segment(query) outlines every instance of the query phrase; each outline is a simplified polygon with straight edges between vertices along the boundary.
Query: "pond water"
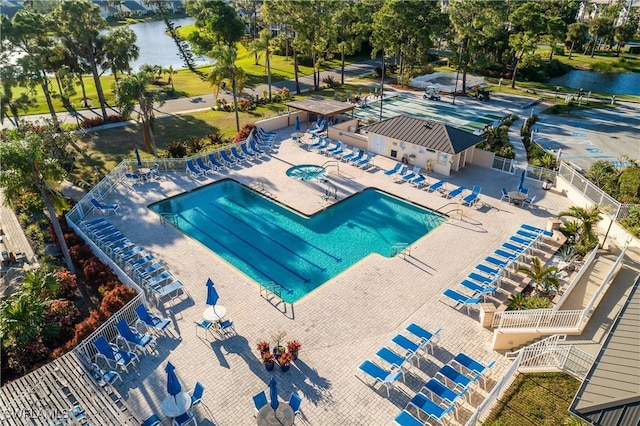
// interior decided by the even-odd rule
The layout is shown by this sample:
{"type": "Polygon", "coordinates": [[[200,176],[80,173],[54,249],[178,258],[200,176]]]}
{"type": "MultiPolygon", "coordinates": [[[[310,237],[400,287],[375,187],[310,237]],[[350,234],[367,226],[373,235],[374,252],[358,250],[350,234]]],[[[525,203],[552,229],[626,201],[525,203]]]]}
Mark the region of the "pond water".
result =
{"type": "Polygon", "coordinates": [[[633,95],[640,96],[640,73],[600,73],[592,71],[580,70],[572,70],[562,76],[553,78],[549,80],[548,84],[573,88],[577,90],[583,88],[585,92],[594,91],[620,95],[633,95]]]}
{"type": "MultiPolygon", "coordinates": [[[[136,44],[139,48],[140,52],[139,58],[131,64],[133,69],[137,70],[142,64],[159,65],[165,68],[171,66],[175,69],[185,68],[184,64],[178,55],[178,49],[173,39],[165,33],[166,27],[163,21],[154,21],[135,24],[129,26],[132,31],[136,34],[137,38],[136,44]]],[[[176,27],[192,24],[195,21],[191,18],[181,18],[173,21],[176,27]]],[[[196,59],[196,65],[202,65],[212,62],[204,56],[196,59]]]]}

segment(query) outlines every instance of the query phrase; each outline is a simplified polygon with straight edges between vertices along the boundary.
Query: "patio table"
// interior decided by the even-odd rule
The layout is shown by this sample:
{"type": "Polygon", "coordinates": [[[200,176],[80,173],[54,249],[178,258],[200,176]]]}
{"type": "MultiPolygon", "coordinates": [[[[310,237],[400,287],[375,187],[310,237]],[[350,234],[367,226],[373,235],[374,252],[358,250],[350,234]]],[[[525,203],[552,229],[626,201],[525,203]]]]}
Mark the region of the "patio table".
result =
{"type": "Polygon", "coordinates": [[[293,409],[286,403],[281,402],[276,410],[274,410],[269,403],[260,409],[257,415],[257,426],[292,426],[294,423],[295,415],[293,409]]]}

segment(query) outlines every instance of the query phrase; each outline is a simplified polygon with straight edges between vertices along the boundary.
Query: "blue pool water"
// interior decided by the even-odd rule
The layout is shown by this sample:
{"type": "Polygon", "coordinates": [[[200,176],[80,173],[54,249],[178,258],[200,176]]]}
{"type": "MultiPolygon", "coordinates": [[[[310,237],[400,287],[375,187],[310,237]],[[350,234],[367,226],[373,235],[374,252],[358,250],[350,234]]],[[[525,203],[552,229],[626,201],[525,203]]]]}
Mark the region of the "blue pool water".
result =
{"type": "Polygon", "coordinates": [[[175,214],[175,224],[181,231],[200,242],[259,283],[276,282],[284,288],[283,299],[288,302],[296,301],[371,253],[391,257],[393,246],[399,243],[412,243],[444,222],[447,217],[371,188],[348,198],[310,217],[302,215],[272,200],[265,198],[248,188],[232,180],[227,179],[175,197],[153,204],[149,208],[159,214],[175,214]]]}
{"type": "Polygon", "coordinates": [[[316,180],[320,180],[324,178],[327,172],[325,168],[321,166],[308,164],[307,164],[290,167],[286,172],[287,176],[288,176],[294,179],[306,181],[316,180]]]}

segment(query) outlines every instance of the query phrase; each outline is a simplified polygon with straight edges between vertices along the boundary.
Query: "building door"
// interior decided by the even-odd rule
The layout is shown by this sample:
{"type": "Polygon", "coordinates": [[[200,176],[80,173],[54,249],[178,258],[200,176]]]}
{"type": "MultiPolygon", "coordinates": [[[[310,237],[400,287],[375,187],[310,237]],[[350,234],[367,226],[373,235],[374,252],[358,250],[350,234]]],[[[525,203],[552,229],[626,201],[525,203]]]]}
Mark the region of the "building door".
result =
{"type": "Polygon", "coordinates": [[[382,136],[373,134],[369,134],[369,143],[368,150],[376,154],[384,155],[385,151],[385,138],[382,136]]]}

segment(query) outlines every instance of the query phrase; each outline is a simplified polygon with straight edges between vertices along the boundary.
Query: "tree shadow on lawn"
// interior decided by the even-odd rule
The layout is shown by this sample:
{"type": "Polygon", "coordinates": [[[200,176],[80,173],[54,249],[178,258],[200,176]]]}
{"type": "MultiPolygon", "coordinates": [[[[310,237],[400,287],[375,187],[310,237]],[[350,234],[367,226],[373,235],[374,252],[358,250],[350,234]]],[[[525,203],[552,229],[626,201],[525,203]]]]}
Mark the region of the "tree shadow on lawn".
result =
{"type": "MultiPolygon", "coordinates": [[[[146,149],[142,137],[142,126],[138,123],[129,125],[87,133],[80,140],[79,145],[87,150],[87,156],[81,164],[75,163],[76,175],[86,180],[93,178],[94,166],[103,175],[109,172],[121,161],[126,158],[134,158],[134,151],[137,147],[143,156],[152,156],[146,149]]],[[[176,115],[156,120],[154,132],[158,151],[166,150],[168,143],[177,140],[182,140],[192,137],[202,137],[221,129],[203,120],[190,115],[176,115]]]]}

